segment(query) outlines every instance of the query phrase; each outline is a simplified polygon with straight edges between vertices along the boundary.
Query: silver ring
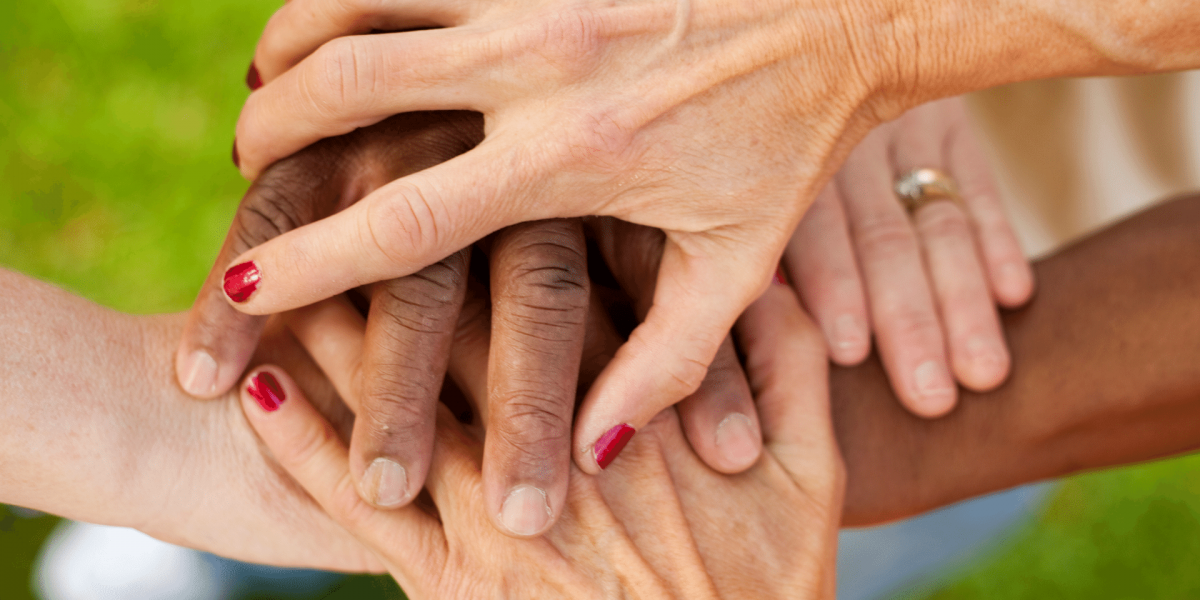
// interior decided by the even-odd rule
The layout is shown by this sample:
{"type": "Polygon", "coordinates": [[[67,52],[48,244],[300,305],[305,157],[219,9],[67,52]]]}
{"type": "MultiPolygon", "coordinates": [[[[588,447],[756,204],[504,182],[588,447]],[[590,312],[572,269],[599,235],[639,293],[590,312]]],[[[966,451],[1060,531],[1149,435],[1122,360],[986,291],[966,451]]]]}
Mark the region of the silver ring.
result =
{"type": "Polygon", "coordinates": [[[894,184],[894,191],[910,215],[930,203],[941,200],[947,200],[961,205],[961,198],[955,181],[944,171],[934,168],[918,168],[907,173],[896,180],[894,184]]]}

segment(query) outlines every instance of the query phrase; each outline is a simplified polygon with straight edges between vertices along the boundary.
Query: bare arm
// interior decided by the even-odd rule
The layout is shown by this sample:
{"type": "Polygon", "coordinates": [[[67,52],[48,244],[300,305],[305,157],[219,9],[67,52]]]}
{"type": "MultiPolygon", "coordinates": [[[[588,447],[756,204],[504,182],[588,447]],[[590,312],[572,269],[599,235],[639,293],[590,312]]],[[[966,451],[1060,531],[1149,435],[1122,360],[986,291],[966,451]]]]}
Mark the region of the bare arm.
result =
{"type": "Polygon", "coordinates": [[[930,421],[913,417],[896,404],[877,358],[858,367],[833,369],[832,386],[835,421],[849,473],[845,525],[862,525],[903,517],[965,498],[1044,478],[1171,455],[1200,447],[1200,303],[1200,195],[1166,203],[1083,240],[1035,264],[1040,291],[1027,308],[1004,315],[1004,324],[1014,358],[1013,376],[1002,388],[986,393],[963,392],[962,404],[946,418],[930,421]]]}

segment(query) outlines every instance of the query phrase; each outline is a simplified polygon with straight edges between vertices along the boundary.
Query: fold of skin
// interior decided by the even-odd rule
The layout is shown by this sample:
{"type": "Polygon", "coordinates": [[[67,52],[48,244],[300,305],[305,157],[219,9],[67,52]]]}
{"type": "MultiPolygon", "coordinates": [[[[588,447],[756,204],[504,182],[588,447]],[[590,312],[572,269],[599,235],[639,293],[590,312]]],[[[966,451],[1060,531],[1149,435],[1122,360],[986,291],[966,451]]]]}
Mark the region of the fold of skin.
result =
{"type": "MultiPolygon", "coordinates": [[[[896,403],[877,360],[852,369],[835,369],[832,378],[834,420],[849,474],[844,524],[866,524],[902,517],[975,495],[1047,477],[1174,454],[1200,446],[1200,288],[1200,196],[1157,207],[1036,263],[1041,291],[1028,308],[1004,316],[1014,359],[1013,379],[995,392],[965,395],[962,407],[943,420],[927,421],[912,417],[896,403]]],[[[0,271],[0,463],[0,500],[83,520],[136,527],[161,538],[237,558],[273,564],[376,571],[381,564],[322,513],[268,457],[246,423],[233,395],[207,402],[190,399],[175,385],[171,360],[184,316],[136,317],[120,314],[16,274],[0,271]]],[[[288,334],[272,329],[254,363],[268,361],[288,369],[326,414],[341,412],[341,431],[350,424],[331,389],[288,334]]]]}

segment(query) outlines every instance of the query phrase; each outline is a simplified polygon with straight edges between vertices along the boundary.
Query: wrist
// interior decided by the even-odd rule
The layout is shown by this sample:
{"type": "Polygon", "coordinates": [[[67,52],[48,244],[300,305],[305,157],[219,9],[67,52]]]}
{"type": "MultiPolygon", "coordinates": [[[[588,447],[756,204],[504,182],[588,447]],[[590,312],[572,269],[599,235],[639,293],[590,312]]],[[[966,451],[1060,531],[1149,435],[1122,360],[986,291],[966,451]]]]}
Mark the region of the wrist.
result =
{"type": "Polygon", "coordinates": [[[1200,10],[1185,8],[1151,11],[1142,7],[1078,1],[1008,0],[1003,2],[965,3],[960,0],[933,0],[925,3],[906,0],[857,0],[848,5],[849,20],[857,31],[855,53],[860,64],[879,63],[871,72],[872,112],[884,121],[895,118],[908,109],[932,100],[1016,82],[1057,77],[1117,75],[1164,71],[1200,67],[1200,46],[1192,32],[1200,28],[1200,10]]]}

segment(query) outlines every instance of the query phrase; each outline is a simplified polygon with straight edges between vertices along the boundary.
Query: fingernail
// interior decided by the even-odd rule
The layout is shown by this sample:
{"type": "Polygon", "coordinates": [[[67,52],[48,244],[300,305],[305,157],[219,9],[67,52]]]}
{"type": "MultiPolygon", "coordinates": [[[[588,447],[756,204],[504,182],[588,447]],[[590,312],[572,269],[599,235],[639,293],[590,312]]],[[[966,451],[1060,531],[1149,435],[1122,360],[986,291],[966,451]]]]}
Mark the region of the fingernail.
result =
{"type": "Polygon", "coordinates": [[[622,450],[634,435],[636,431],[633,427],[627,424],[621,424],[612,428],[598,439],[594,446],[593,452],[597,463],[601,469],[607,468],[622,450]]]}
{"type": "Polygon", "coordinates": [[[986,370],[990,373],[1003,370],[1006,362],[1004,349],[985,338],[981,336],[972,338],[966,343],[965,348],[969,361],[978,369],[986,370]]]}
{"type": "Polygon", "coordinates": [[[245,302],[256,290],[261,280],[261,274],[256,264],[252,260],[229,268],[224,275],[224,291],[231,300],[237,303],[245,302]]]}
{"type": "Polygon", "coordinates": [[[249,89],[252,91],[259,89],[262,85],[261,77],[257,68],[253,61],[250,65],[246,78],[246,83],[249,89]]]}
{"type": "Polygon", "coordinates": [[[240,158],[238,150],[236,138],[235,137],[232,149],[232,159],[234,164],[236,168],[240,169],[240,158]]]}
{"type": "Polygon", "coordinates": [[[750,418],[743,414],[733,413],[725,418],[717,427],[715,440],[717,449],[728,465],[737,467],[748,466],[758,458],[759,452],[759,437],[750,418]]]}
{"type": "Polygon", "coordinates": [[[276,378],[271,373],[263,371],[259,373],[252,378],[247,390],[265,412],[275,412],[286,400],[286,394],[276,378]]]}
{"type": "Polygon", "coordinates": [[[778,267],[774,274],[772,279],[772,283],[778,285],[787,285],[787,283],[782,270],[782,267],[778,267]]]}
{"type": "Polygon", "coordinates": [[[182,385],[185,391],[192,396],[199,396],[211,393],[215,386],[218,366],[214,358],[207,352],[203,350],[196,350],[188,356],[187,361],[183,369],[184,377],[182,385]]]}
{"type": "Polygon", "coordinates": [[[956,387],[945,367],[939,361],[931,360],[923,363],[915,370],[914,375],[917,394],[921,401],[925,405],[932,411],[940,411],[953,403],[956,387]]]}
{"type": "Polygon", "coordinates": [[[363,477],[363,489],[367,492],[368,500],[378,507],[389,508],[397,506],[405,502],[408,497],[408,482],[406,469],[396,462],[386,458],[377,458],[367,468],[363,477]]]}
{"type": "Polygon", "coordinates": [[[866,337],[865,332],[866,327],[862,325],[859,319],[852,315],[847,314],[836,318],[833,324],[833,335],[834,343],[837,349],[845,351],[856,349],[864,343],[866,337]]]}
{"type": "Polygon", "coordinates": [[[530,536],[539,533],[545,528],[551,517],[551,511],[544,491],[536,487],[528,485],[520,485],[511,490],[504,501],[500,515],[500,520],[507,530],[517,535],[530,536]]]}

